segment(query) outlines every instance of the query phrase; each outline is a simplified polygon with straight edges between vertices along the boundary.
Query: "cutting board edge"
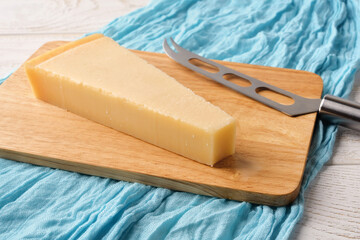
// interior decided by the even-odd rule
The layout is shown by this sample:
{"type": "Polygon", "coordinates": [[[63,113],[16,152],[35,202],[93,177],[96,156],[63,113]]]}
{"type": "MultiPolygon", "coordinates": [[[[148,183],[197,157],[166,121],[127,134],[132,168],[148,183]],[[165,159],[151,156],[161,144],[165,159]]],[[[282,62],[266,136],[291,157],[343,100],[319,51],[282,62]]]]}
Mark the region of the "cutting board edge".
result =
{"type": "MultiPolygon", "coordinates": [[[[302,170],[302,174],[295,189],[288,192],[284,194],[273,194],[271,198],[267,198],[271,200],[273,196],[276,201],[272,200],[269,202],[261,202],[261,204],[265,204],[275,206],[282,206],[292,202],[298,195],[302,180],[304,172],[302,170]],[[276,204],[280,202],[280,204],[276,204]]],[[[235,65],[237,64],[246,65],[250,67],[255,66],[259,67],[263,69],[284,69],[287,71],[299,72],[303,72],[307,74],[316,75],[317,79],[321,80],[321,92],[323,88],[323,82],[320,76],[314,73],[306,71],[291,69],[279,68],[266,66],[262,66],[242,63],[232,62],[227,62],[235,65]]],[[[48,42],[42,45],[40,48],[47,47],[47,45],[56,44],[66,43],[66,41],[51,41],[53,42],[48,42]]],[[[8,158],[17,161],[27,162],[24,159],[20,160],[13,158],[7,153],[2,153],[0,148],[0,156],[9,156],[8,158]]],[[[145,54],[150,53],[148,54],[165,55],[162,53],[154,53],[146,52],[138,50],[130,50],[136,52],[142,52],[145,54]]],[[[248,201],[257,203],[260,202],[255,200],[249,199],[245,199],[243,196],[239,201],[248,201]]],[[[246,194],[247,192],[253,195],[258,197],[259,195],[257,192],[251,192],[244,190],[240,190],[246,194]]],[[[218,195],[217,197],[226,198],[230,199],[237,200],[236,198],[226,197],[222,195],[218,195]]],[[[102,175],[83,172],[84,174],[96,175],[102,177],[102,175]]],[[[109,176],[111,178],[121,180],[127,180],[123,177],[120,179],[109,176]]],[[[200,193],[198,194],[214,196],[214,194],[208,194],[204,193],[200,193]]],[[[30,157],[27,159],[38,159],[35,154],[34,157],[30,157]]],[[[0,85],[7,85],[9,79],[0,85]]],[[[38,51],[36,51],[30,58],[36,56],[38,51]]],[[[312,126],[312,133],[314,130],[315,122],[312,126]]],[[[165,187],[174,189],[172,185],[168,186],[165,187]]],[[[23,65],[14,72],[15,73],[23,67],[23,65]]],[[[177,182],[181,183],[182,182],[170,179],[173,182],[177,182]]],[[[261,194],[260,192],[260,197],[262,195],[269,196],[269,194],[261,194]]],[[[305,160],[303,168],[304,169],[306,164],[306,160],[305,160]]],[[[138,182],[147,184],[145,182],[141,182],[141,178],[138,182]]],[[[187,188],[186,190],[180,190],[190,192],[187,188]]],[[[13,77],[13,73],[10,77],[11,78],[13,77]]],[[[308,147],[310,147],[310,141],[308,147]]],[[[163,178],[157,177],[155,177],[161,179],[163,178]]],[[[57,168],[50,166],[48,167],[57,168]]],[[[66,171],[67,169],[62,168],[66,171]]],[[[7,149],[2,149],[5,151],[7,149]]],[[[79,172],[83,173],[80,171],[75,171],[79,172]]],[[[222,188],[221,186],[217,188],[222,188]]],[[[197,193],[196,191],[192,193],[197,193]]],[[[295,186],[295,183],[292,185],[295,186]]],[[[41,164],[42,166],[45,164],[41,164]]],[[[113,173],[109,173],[110,175],[113,173]]],[[[104,176],[104,177],[108,177],[108,176],[104,176]]],[[[155,184],[151,184],[155,186],[155,184]]],[[[68,170],[72,171],[71,169],[68,170]]]]}
{"type": "Polygon", "coordinates": [[[295,190],[282,194],[272,194],[253,192],[242,190],[241,191],[228,188],[197,183],[190,182],[182,180],[181,181],[168,178],[139,173],[118,169],[114,169],[98,166],[94,166],[89,164],[69,162],[65,160],[26,153],[0,148],[0,157],[6,159],[34,165],[42,167],[46,167],[78,173],[90,176],[95,176],[117,180],[131,182],[135,182],[156,187],[160,187],[177,191],[187,192],[201,195],[221,198],[238,201],[242,201],[251,202],[257,204],[263,204],[273,206],[283,206],[292,203],[296,198],[299,192],[301,180],[295,190]]]}

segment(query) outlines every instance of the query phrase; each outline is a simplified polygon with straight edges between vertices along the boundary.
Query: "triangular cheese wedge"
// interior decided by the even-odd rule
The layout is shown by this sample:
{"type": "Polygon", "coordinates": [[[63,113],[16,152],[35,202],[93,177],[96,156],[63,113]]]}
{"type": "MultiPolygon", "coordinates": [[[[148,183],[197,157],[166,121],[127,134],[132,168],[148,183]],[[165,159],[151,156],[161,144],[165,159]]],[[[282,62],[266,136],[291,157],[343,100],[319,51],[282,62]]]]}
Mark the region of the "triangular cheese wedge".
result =
{"type": "Polygon", "coordinates": [[[120,46],[113,40],[100,34],[95,34],[67,44],[31,60],[24,65],[34,93],[37,98],[104,125],[126,133],[147,142],[205,164],[212,165],[223,158],[234,153],[235,129],[235,122],[234,118],[194,93],[171,77],[128,50],[120,46]]]}

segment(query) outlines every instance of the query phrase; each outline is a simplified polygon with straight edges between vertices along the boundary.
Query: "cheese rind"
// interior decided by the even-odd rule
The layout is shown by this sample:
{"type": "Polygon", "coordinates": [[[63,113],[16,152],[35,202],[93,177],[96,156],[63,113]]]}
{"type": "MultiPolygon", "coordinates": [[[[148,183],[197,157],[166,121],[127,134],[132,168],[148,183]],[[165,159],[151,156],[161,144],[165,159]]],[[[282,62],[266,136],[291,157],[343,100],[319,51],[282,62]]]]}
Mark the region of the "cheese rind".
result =
{"type": "Polygon", "coordinates": [[[63,46],[29,61],[25,64],[26,71],[36,97],[57,106],[61,107],[86,118],[131,135],[145,141],[205,164],[212,165],[223,158],[234,153],[235,129],[235,120],[219,108],[211,104],[169,76],[121,46],[111,39],[99,34],[95,34],[63,46]]]}

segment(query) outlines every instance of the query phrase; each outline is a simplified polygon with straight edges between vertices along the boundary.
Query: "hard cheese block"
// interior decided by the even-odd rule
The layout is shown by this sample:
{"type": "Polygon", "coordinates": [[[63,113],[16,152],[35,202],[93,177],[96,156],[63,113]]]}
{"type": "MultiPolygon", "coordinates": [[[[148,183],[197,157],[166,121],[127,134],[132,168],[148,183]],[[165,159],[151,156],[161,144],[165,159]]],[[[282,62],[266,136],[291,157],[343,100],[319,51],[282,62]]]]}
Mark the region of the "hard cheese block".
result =
{"type": "Polygon", "coordinates": [[[128,134],[158,146],[202,163],[212,165],[235,152],[235,122],[234,118],[194,93],[171,77],[126,49],[120,46],[113,40],[100,34],[94,34],[58,48],[31,60],[26,63],[25,68],[34,93],[37,98],[70,111],[86,118],[128,134]]]}

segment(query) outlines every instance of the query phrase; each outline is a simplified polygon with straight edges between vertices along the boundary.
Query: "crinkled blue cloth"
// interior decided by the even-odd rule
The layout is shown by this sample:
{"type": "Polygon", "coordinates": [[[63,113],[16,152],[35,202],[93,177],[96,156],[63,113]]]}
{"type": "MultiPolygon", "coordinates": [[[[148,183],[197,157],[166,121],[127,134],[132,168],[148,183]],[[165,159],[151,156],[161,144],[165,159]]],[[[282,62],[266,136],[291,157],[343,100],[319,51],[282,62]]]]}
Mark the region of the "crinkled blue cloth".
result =
{"type": "MultiPolygon", "coordinates": [[[[315,131],[299,197],[288,207],[272,207],[172,191],[166,189],[84,175],[0,159],[0,239],[26,239],[30,238],[53,239],[219,239],[287,239],[304,212],[304,193],[312,180],[331,155],[337,128],[319,121],[315,131]]],[[[209,58],[262,65],[305,70],[319,74],[324,81],[324,92],[342,97],[347,97],[352,87],[355,73],[359,67],[360,49],[360,1],[263,0],[259,1],[229,1],[210,0],[206,1],[184,0],[174,1],[160,0],[153,1],[147,6],[115,20],[99,31],[112,38],[125,47],[149,51],[162,52],[162,42],[165,37],[172,37],[183,47],[209,58]]]]}

